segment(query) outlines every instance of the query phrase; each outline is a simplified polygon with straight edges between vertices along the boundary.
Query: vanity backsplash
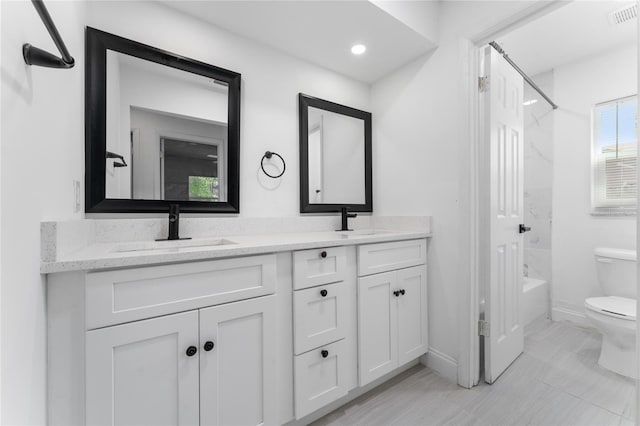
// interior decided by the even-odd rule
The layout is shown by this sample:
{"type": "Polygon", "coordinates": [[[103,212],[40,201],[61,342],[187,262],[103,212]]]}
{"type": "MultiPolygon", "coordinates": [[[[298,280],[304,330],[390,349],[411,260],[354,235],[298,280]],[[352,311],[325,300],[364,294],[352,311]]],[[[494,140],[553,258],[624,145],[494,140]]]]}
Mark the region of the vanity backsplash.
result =
{"type": "MultiPolygon", "coordinates": [[[[128,219],[90,219],[71,221],[41,222],[41,262],[55,262],[94,243],[111,243],[153,240],[166,237],[168,230],[168,219],[162,218],[128,219]]],[[[207,238],[240,235],[254,235],[334,231],[340,227],[340,216],[311,216],[305,217],[250,218],[229,217],[225,218],[203,218],[185,217],[181,218],[180,231],[182,237],[207,238]]],[[[427,233],[431,233],[431,216],[381,216],[359,215],[349,221],[355,230],[365,229],[419,230],[427,233]]]]}

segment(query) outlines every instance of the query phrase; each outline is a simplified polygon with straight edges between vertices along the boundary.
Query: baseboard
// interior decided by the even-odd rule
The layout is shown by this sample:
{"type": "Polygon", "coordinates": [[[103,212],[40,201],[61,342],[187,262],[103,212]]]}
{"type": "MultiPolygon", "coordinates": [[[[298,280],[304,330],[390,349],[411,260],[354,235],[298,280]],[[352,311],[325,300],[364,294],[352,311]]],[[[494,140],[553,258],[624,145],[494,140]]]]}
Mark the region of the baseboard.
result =
{"type": "Polygon", "coordinates": [[[437,373],[444,378],[454,383],[457,383],[457,361],[453,358],[431,347],[430,346],[428,353],[421,358],[421,362],[429,368],[437,373]]]}
{"type": "Polygon", "coordinates": [[[552,321],[567,321],[573,323],[582,327],[593,327],[583,312],[565,307],[556,306],[552,308],[552,321]]]}

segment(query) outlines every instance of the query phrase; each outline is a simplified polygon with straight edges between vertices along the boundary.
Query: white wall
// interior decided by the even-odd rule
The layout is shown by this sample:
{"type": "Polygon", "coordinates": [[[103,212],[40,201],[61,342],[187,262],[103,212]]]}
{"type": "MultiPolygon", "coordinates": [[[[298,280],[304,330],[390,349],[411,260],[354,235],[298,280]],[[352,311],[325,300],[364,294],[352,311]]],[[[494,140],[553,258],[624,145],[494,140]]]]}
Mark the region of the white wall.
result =
{"type": "Polygon", "coordinates": [[[115,34],[208,63],[242,73],[241,158],[241,195],[240,206],[241,216],[295,216],[299,214],[299,181],[297,96],[299,92],[365,110],[370,110],[370,86],[279,52],[260,44],[232,34],[153,2],[113,2],[93,1],[88,4],[88,25],[115,34]],[[280,182],[265,177],[260,170],[260,159],[266,150],[275,151],[284,157],[287,163],[286,172],[280,182]]]}
{"type": "Polygon", "coordinates": [[[82,181],[84,165],[84,102],[83,98],[84,78],[84,2],[48,2],[47,7],[76,62],[75,69],[59,70],[26,66],[22,57],[22,44],[27,42],[44,49],[57,51],[31,3],[26,1],[15,2],[1,1],[2,19],[0,27],[2,47],[0,83],[2,92],[1,105],[0,202],[3,207],[0,226],[2,230],[1,263],[2,302],[1,311],[1,370],[2,402],[1,423],[8,425],[30,424],[41,425],[46,423],[46,354],[45,289],[44,278],[39,274],[40,258],[40,221],[82,218],[82,214],[74,214],[73,179],[82,181]]]}
{"type": "Polygon", "coordinates": [[[437,40],[440,27],[439,23],[440,13],[440,1],[426,0],[428,1],[402,0],[369,0],[378,7],[402,22],[406,25],[430,40],[437,40]]]}
{"type": "Polygon", "coordinates": [[[554,319],[565,319],[567,312],[582,315],[584,298],[602,295],[596,276],[593,252],[596,247],[612,247],[628,249],[636,249],[636,217],[591,216],[591,110],[596,103],[631,95],[637,93],[637,53],[635,44],[616,49],[607,53],[556,68],[554,72],[554,86],[553,99],[560,106],[554,113],[554,159],[552,255],[552,306],[554,319]]]}

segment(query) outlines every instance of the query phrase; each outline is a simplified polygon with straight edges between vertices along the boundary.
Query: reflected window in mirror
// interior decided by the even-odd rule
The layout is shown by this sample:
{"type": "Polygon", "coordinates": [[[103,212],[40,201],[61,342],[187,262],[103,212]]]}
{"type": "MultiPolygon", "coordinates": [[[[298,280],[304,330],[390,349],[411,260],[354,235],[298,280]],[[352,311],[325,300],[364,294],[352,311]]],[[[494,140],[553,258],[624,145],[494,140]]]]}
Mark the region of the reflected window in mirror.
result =
{"type": "Polygon", "coordinates": [[[300,118],[301,188],[301,212],[307,213],[340,211],[340,207],[347,206],[351,211],[372,212],[371,113],[301,94],[299,98],[300,118]]]}
{"type": "Polygon", "coordinates": [[[87,212],[137,212],[168,211],[168,204],[179,203],[183,212],[211,212],[234,213],[239,211],[239,106],[240,74],[186,58],[110,34],[87,28],[87,77],[90,82],[87,95],[87,121],[92,124],[87,128],[87,212]],[[118,166],[118,159],[104,158],[104,150],[126,159],[127,167],[118,166]]]}

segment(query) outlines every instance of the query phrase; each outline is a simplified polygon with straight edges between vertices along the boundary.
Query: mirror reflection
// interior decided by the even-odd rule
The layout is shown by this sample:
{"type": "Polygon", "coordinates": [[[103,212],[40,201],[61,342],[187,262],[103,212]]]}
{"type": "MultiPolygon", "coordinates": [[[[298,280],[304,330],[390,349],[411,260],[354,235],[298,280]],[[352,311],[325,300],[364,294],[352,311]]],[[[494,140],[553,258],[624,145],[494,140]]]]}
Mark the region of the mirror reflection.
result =
{"type": "Polygon", "coordinates": [[[227,200],[227,188],[228,84],[208,77],[181,70],[107,49],[106,68],[107,85],[106,102],[106,146],[107,154],[105,176],[106,198],[121,199],[221,202],[227,200]]]}
{"type": "Polygon", "coordinates": [[[305,213],[338,212],[344,207],[352,211],[365,212],[372,212],[372,113],[299,93],[300,162],[300,212],[305,213]]]}
{"type": "Polygon", "coordinates": [[[309,204],[365,204],[365,147],[364,143],[365,129],[365,121],[361,119],[313,107],[308,107],[308,182],[309,204]]]}

